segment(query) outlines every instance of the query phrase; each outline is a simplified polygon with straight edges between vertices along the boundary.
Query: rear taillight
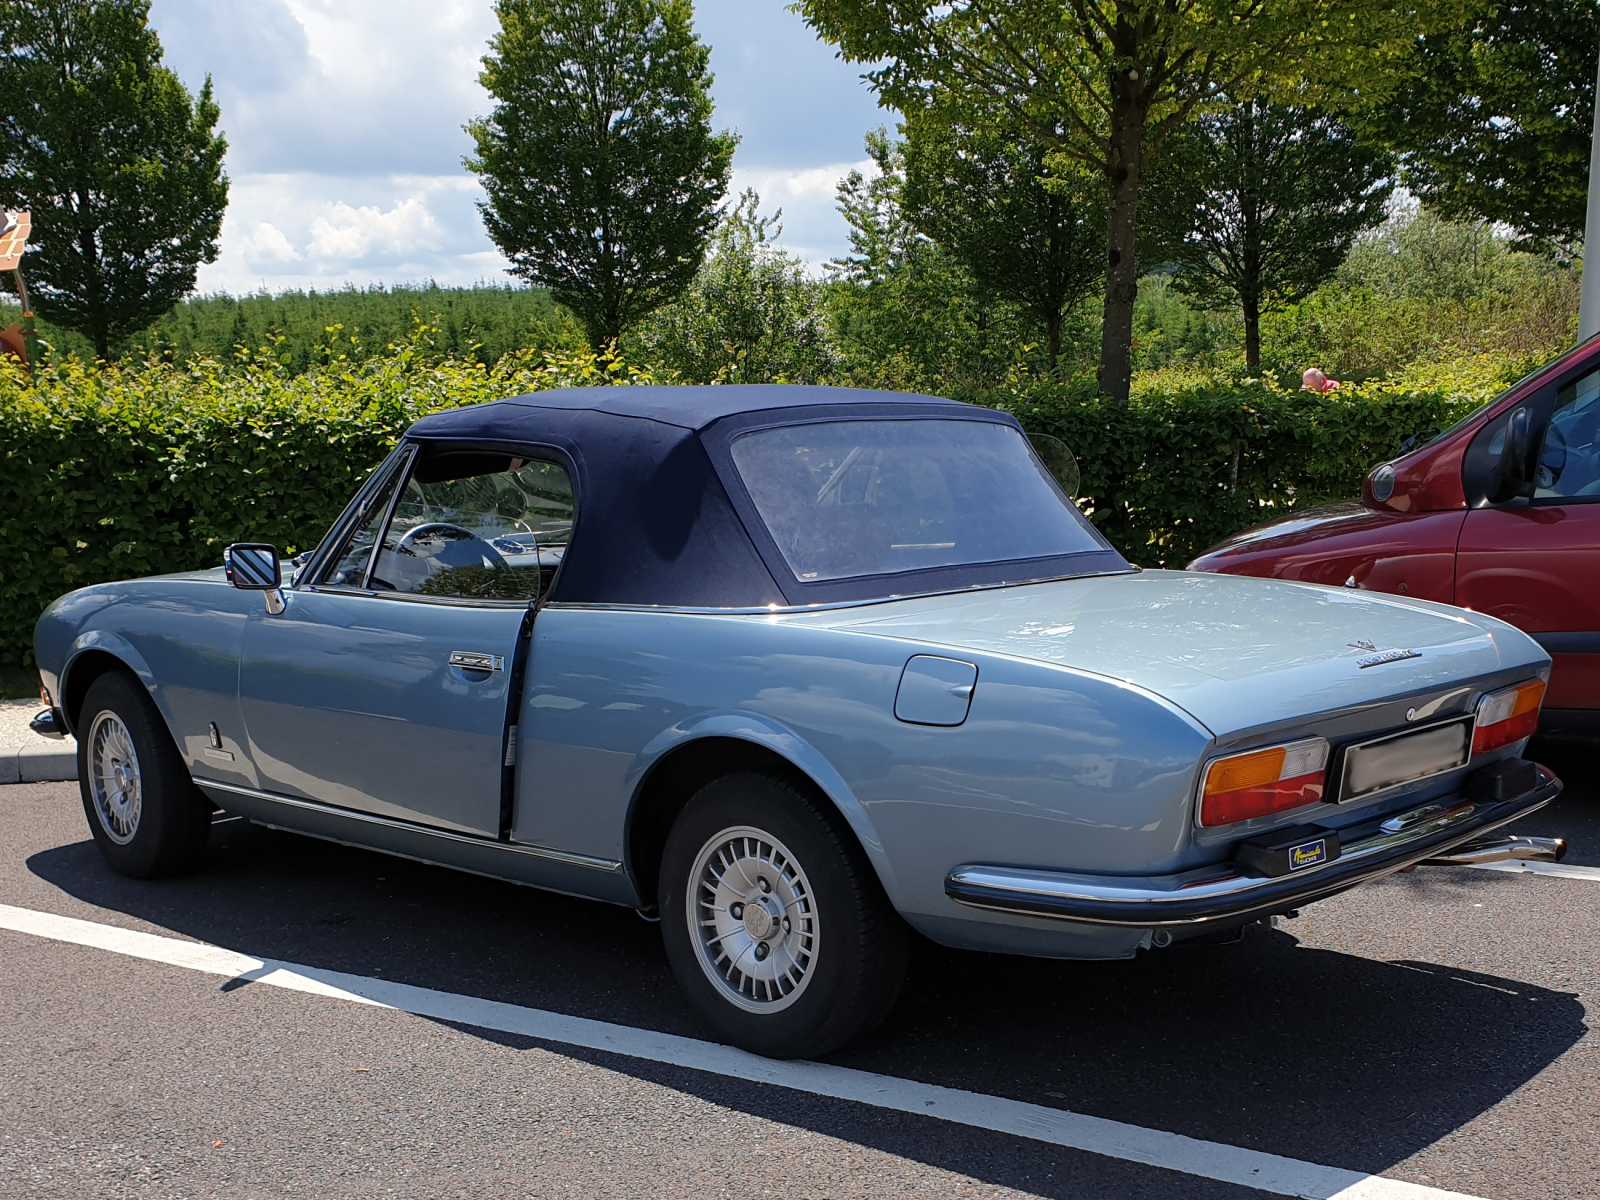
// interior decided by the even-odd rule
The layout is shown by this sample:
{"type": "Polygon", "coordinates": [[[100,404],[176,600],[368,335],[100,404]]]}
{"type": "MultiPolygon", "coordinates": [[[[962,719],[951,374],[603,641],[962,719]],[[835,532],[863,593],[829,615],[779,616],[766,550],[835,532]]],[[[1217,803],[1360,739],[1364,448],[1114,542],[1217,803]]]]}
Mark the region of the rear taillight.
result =
{"type": "Polygon", "coordinates": [[[1316,737],[1266,749],[1252,751],[1215,760],[1208,767],[1202,788],[1200,824],[1208,828],[1284,811],[1323,799],[1329,744],[1324,738],[1316,737]]]}
{"type": "Polygon", "coordinates": [[[1535,680],[1490,693],[1481,698],[1477,707],[1472,751],[1475,755],[1501,748],[1531,736],[1537,728],[1540,707],[1546,688],[1545,681],[1535,680]]]}

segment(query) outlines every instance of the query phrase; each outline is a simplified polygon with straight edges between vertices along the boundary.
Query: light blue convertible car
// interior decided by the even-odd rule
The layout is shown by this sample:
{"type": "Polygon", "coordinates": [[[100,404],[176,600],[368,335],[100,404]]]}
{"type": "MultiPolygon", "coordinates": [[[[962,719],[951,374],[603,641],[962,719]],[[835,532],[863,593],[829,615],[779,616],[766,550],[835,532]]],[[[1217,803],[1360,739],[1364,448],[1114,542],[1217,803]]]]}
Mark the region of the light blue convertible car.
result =
{"type": "Polygon", "coordinates": [[[35,647],[55,723],[78,736],[83,800],[92,834],[113,869],[141,878],[194,866],[202,855],[214,805],[264,824],[659,914],[668,957],[689,999],[724,1039],[770,1055],[818,1055],[872,1028],[896,1000],[912,930],[948,946],[1068,958],[1120,958],[1185,939],[1236,937],[1245,925],[1415,864],[1559,855],[1559,841],[1485,836],[1558,794],[1559,780],[1519,755],[1536,722],[1550,660],[1530,638],[1498,620],[1432,603],[1275,581],[1134,569],[1084,519],[1010,414],[924,397],[809,387],[614,387],[543,393],[429,416],[412,427],[310,556],[282,565],[272,546],[235,545],[222,569],[89,587],[61,598],[39,620],[35,647]]]}

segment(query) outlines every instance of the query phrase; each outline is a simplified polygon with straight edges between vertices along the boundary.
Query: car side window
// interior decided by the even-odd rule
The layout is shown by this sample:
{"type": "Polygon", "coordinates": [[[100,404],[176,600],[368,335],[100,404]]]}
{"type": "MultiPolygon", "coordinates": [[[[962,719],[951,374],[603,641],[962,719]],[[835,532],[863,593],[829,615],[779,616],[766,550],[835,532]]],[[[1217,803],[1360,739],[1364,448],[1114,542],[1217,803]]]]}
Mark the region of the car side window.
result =
{"type": "Polygon", "coordinates": [[[373,552],[397,488],[406,471],[402,467],[391,471],[389,478],[373,494],[337,552],[329,560],[329,564],[317,582],[319,586],[339,588],[362,588],[366,586],[366,576],[373,552]]]}
{"type": "Polygon", "coordinates": [[[1581,377],[1558,391],[1546,434],[1535,479],[1535,500],[1573,499],[1600,500],[1600,370],[1581,377]]]}
{"type": "Polygon", "coordinates": [[[369,587],[376,591],[488,601],[529,602],[539,599],[550,586],[566,550],[574,518],[573,490],[566,470],[555,463],[473,453],[419,461],[396,504],[369,587]]]}

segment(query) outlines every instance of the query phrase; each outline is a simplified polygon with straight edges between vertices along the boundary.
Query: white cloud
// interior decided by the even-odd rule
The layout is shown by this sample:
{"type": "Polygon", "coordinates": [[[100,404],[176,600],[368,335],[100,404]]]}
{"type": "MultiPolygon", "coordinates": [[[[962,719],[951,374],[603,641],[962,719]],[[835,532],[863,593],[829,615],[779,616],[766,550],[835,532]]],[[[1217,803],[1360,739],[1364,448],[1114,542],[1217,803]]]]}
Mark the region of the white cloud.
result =
{"type": "Polygon", "coordinates": [[[412,197],[401,202],[386,212],[375,206],[353,207],[342,202],[331,205],[326,215],[316,217],[311,223],[311,240],[307,253],[314,260],[357,260],[367,258],[375,251],[399,254],[437,248],[439,226],[421,198],[412,197]]]}
{"type": "Polygon", "coordinates": [[[736,166],[730,192],[735,197],[746,188],[754,188],[761,197],[761,212],[768,214],[781,208],[782,244],[787,251],[807,261],[813,274],[820,274],[824,263],[847,252],[846,225],[837,210],[837,185],[852,169],[870,177],[876,173],[876,164],[869,159],[796,169],[769,168],[741,169],[736,166]]]}
{"type": "Polygon", "coordinates": [[[256,227],[254,232],[240,240],[239,251],[246,261],[254,263],[273,263],[297,261],[303,257],[278,226],[262,221],[256,227]]]}

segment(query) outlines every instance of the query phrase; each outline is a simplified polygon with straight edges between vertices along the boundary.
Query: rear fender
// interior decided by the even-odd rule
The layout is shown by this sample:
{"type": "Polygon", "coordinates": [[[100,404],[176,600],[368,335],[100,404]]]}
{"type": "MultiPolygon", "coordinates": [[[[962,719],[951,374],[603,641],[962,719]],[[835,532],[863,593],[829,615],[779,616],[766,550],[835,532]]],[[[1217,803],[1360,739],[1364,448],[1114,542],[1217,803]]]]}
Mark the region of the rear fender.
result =
{"type": "Polygon", "coordinates": [[[898,894],[895,875],[879,834],[857,796],[825,756],[791,730],[766,717],[746,712],[712,712],[700,714],[661,732],[642,749],[624,782],[631,810],[653,768],[676,749],[692,742],[712,738],[729,738],[758,744],[789,763],[824,793],[847,822],[875,870],[886,892],[892,897],[898,894]]]}

